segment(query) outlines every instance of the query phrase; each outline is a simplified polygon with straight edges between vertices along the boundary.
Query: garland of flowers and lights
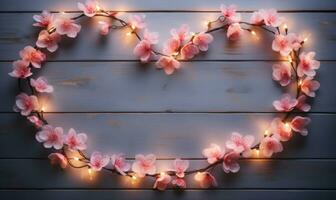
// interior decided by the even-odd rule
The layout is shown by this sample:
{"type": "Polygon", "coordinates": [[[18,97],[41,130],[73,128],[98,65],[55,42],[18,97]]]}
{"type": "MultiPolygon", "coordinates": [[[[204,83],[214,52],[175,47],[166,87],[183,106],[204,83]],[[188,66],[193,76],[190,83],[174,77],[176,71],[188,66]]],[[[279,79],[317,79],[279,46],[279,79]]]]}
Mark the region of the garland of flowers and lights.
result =
{"type": "Polygon", "coordinates": [[[294,110],[306,112],[310,110],[310,105],[306,103],[307,97],[315,97],[315,91],[320,87],[319,82],[313,80],[320,63],[314,59],[315,52],[301,52],[303,44],[308,40],[304,36],[288,33],[288,27],[284,22],[284,18],[278,16],[277,11],[273,9],[256,11],[252,15],[250,22],[241,21],[241,17],[234,5],[229,6],[221,5],[221,14],[216,20],[204,22],[207,28],[204,32],[190,33],[187,25],[183,25],[178,29],[171,29],[172,37],[168,40],[162,52],[155,50],[154,46],[158,41],[158,33],[152,33],[145,29],[144,17],[139,15],[131,15],[127,21],[120,18],[117,12],[112,12],[102,9],[96,1],[89,0],[84,4],[78,2],[78,8],[84,13],[72,18],[67,18],[64,14],[57,18],[51,13],[43,11],[41,15],[34,15],[35,25],[44,28],[39,34],[35,47],[27,46],[20,52],[20,60],[13,62],[13,71],[8,75],[18,78],[20,93],[16,98],[14,109],[19,112],[35,125],[39,131],[36,135],[36,139],[43,144],[45,148],[53,148],[60,151],[49,155],[51,162],[58,164],[63,168],[67,166],[74,168],[86,168],[90,178],[95,171],[106,170],[116,174],[129,177],[134,180],[145,176],[155,178],[154,189],[164,190],[170,183],[177,188],[186,188],[185,176],[195,174],[195,179],[204,189],[218,184],[209,170],[222,163],[224,172],[229,173],[235,173],[239,171],[238,159],[244,157],[271,157],[273,153],[277,153],[283,150],[282,143],[289,140],[295,132],[307,135],[306,125],[310,122],[310,118],[299,116],[292,116],[294,110]],[[93,152],[89,158],[85,153],[87,137],[85,133],[76,133],[75,129],[70,129],[67,134],[63,134],[63,129],[59,127],[53,128],[43,116],[45,108],[38,105],[38,93],[53,93],[53,88],[43,76],[36,79],[31,78],[31,68],[41,68],[41,64],[47,57],[41,50],[45,48],[50,52],[56,51],[62,34],[72,38],[76,37],[82,27],[74,22],[81,17],[103,16],[113,20],[112,24],[103,21],[99,22],[101,35],[107,35],[110,29],[129,29],[128,36],[135,36],[139,41],[134,50],[134,54],[143,62],[148,62],[152,56],[158,56],[157,67],[169,75],[181,67],[179,60],[190,60],[201,51],[207,51],[208,45],[213,39],[210,33],[221,30],[227,30],[227,37],[231,40],[238,40],[246,30],[253,37],[258,38],[257,34],[251,27],[261,28],[275,36],[272,45],[272,49],[289,59],[273,66],[273,79],[279,82],[281,86],[287,86],[294,80],[297,89],[295,99],[287,93],[273,103],[275,110],[286,113],[283,119],[274,118],[261,141],[257,143],[252,135],[243,136],[238,133],[232,133],[231,139],[225,143],[224,149],[214,143],[202,151],[208,163],[204,168],[189,170],[189,160],[174,159],[171,170],[157,172],[155,163],[156,157],[152,154],[145,155],[139,154],[135,156],[135,161],[130,165],[123,154],[104,155],[99,152],[93,152]],[[29,92],[24,92],[23,83],[29,84],[29,92]]]}

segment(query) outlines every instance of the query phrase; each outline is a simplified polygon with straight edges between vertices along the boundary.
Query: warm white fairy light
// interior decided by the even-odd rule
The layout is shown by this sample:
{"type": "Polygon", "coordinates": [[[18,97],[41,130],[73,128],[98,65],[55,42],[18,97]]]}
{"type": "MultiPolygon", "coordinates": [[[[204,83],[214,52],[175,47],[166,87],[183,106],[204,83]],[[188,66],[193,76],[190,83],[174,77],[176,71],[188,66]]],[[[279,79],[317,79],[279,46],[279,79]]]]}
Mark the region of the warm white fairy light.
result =
{"type": "Polygon", "coordinates": [[[76,161],[77,161],[81,160],[77,157],[74,157],[72,158],[76,161]]]}
{"type": "Polygon", "coordinates": [[[127,31],[126,36],[131,36],[132,34],[132,32],[128,32],[127,31]]]}
{"type": "Polygon", "coordinates": [[[268,130],[265,130],[264,135],[265,137],[268,136],[269,132],[268,130]]]}
{"type": "Polygon", "coordinates": [[[288,56],[288,62],[292,63],[293,61],[291,56],[288,56]]]}
{"type": "Polygon", "coordinates": [[[284,24],[283,26],[286,31],[288,28],[287,24],[284,24]]]}

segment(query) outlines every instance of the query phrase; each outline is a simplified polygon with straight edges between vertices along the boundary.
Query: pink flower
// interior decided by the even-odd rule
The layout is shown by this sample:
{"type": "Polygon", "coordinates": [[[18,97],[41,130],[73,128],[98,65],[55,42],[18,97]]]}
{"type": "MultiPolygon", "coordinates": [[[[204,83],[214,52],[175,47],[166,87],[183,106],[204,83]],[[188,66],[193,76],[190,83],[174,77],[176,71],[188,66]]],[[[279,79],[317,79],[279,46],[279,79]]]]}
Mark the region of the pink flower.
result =
{"type": "Polygon", "coordinates": [[[36,68],[40,68],[41,66],[41,62],[43,62],[46,58],[45,54],[40,51],[36,49],[31,46],[27,46],[22,50],[20,51],[20,55],[22,59],[23,60],[28,62],[32,64],[32,66],[36,68]]]}
{"type": "Polygon", "coordinates": [[[138,154],[135,157],[135,161],[132,166],[132,170],[140,177],[144,177],[147,174],[151,175],[155,174],[156,170],[156,166],[155,165],[156,159],[155,155],[151,154],[146,155],[138,154]]]}
{"type": "Polygon", "coordinates": [[[39,118],[33,115],[29,116],[26,118],[32,123],[33,123],[36,128],[38,128],[42,127],[43,123],[39,118]]]}
{"type": "Polygon", "coordinates": [[[210,34],[202,32],[203,33],[200,33],[194,36],[193,41],[192,39],[193,44],[197,45],[197,47],[198,47],[200,51],[207,51],[208,49],[208,44],[210,44],[213,40],[213,36],[210,34]]]}
{"type": "Polygon", "coordinates": [[[281,122],[283,121],[279,118],[274,118],[272,122],[271,123],[270,128],[270,132],[277,136],[280,140],[281,141],[287,141],[292,137],[292,133],[290,125],[287,123],[281,122]]]}
{"type": "Polygon", "coordinates": [[[283,95],[282,96],[280,100],[273,101],[273,105],[277,111],[286,112],[290,111],[291,110],[296,106],[298,102],[297,99],[293,98],[287,93],[283,95]]]}
{"type": "Polygon", "coordinates": [[[184,177],[185,173],[184,173],[187,169],[189,166],[189,161],[187,160],[175,159],[173,163],[175,173],[177,177],[182,178],[184,177]]]}
{"type": "Polygon", "coordinates": [[[158,42],[158,33],[154,32],[149,32],[148,29],[145,29],[144,34],[144,40],[146,40],[151,44],[157,44],[158,42]]]}
{"type": "Polygon", "coordinates": [[[230,23],[235,23],[240,21],[241,19],[241,14],[236,12],[237,8],[236,5],[225,6],[223,3],[220,7],[222,13],[226,20],[227,19],[228,19],[230,23]]]}
{"type": "Polygon", "coordinates": [[[182,24],[184,25],[181,25],[179,29],[171,29],[170,32],[174,39],[178,40],[181,44],[182,43],[188,39],[189,39],[190,35],[189,30],[189,26],[186,24],[182,24]]]}
{"type": "Polygon", "coordinates": [[[130,164],[126,162],[125,157],[125,155],[123,154],[113,154],[111,157],[111,161],[113,166],[115,170],[117,170],[120,174],[125,176],[126,174],[125,172],[129,170],[130,170],[130,164]]]}
{"type": "Polygon", "coordinates": [[[302,82],[301,87],[301,91],[306,94],[306,95],[311,97],[315,97],[315,91],[319,89],[320,85],[321,84],[317,81],[312,79],[314,78],[312,77],[306,77],[302,82]]]}
{"type": "Polygon", "coordinates": [[[89,17],[93,17],[96,13],[98,11],[97,7],[98,9],[98,2],[94,0],[87,0],[85,3],[85,4],[78,2],[77,5],[79,10],[83,11],[85,15],[89,17]]]}
{"type": "Polygon", "coordinates": [[[306,136],[308,134],[308,130],[307,130],[306,126],[310,123],[311,119],[306,117],[296,116],[297,117],[293,118],[290,124],[291,128],[296,132],[301,133],[301,135],[306,136]]]}
{"type": "Polygon", "coordinates": [[[36,79],[31,78],[30,81],[31,86],[33,86],[36,90],[37,91],[41,93],[45,92],[46,93],[52,93],[53,91],[53,86],[49,85],[47,79],[43,77],[40,77],[35,80],[36,79]]]}
{"type": "Polygon", "coordinates": [[[277,52],[281,52],[279,53],[283,56],[288,56],[289,54],[292,50],[292,38],[287,35],[287,36],[279,34],[275,35],[275,38],[272,43],[272,49],[277,52]]]}
{"type": "Polygon", "coordinates": [[[35,15],[34,14],[33,19],[37,22],[32,25],[35,26],[40,27],[47,28],[52,25],[52,24],[54,20],[54,15],[49,12],[50,11],[43,10],[41,15],[35,15]]]}
{"type": "Polygon", "coordinates": [[[251,15],[250,22],[251,24],[262,25],[264,23],[264,19],[263,12],[262,13],[260,9],[259,11],[257,11],[253,12],[252,17],[251,15]]]}
{"type": "Polygon", "coordinates": [[[304,95],[300,95],[298,99],[298,104],[296,105],[296,109],[297,108],[302,111],[307,112],[311,109],[311,106],[308,104],[306,102],[307,97],[304,95]]]}
{"type": "Polygon", "coordinates": [[[287,86],[291,81],[291,75],[292,77],[291,71],[291,67],[286,63],[281,63],[279,64],[275,64],[272,66],[273,72],[273,80],[277,81],[279,82],[281,86],[287,86]]]}
{"type": "Polygon", "coordinates": [[[38,39],[36,43],[37,46],[41,48],[46,48],[49,50],[47,51],[53,52],[57,50],[58,48],[58,44],[57,44],[60,40],[61,39],[59,34],[57,33],[53,33],[49,34],[48,31],[44,30],[42,30],[39,34],[38,39]]]}
{"type": "Polygon", "coordinates": [[[209,148],[204,149],[202,153],[204,157],[205,156],[206,157],[209,164],[212,164],[222,159],[225,153],[225,150],[223,150],[216,144],[214,144],[212,143],[209,148]]]}
{"type": "Polygon", "coordinates": [[[75,38],[80,31],[81,30],[81,26],[75,23],[75,21],[71,19],[63,17],[56,19],[55,24],[56,32],[61,35],[66,35],[71,38],[75,38]]]}
{"type": "Polygon", "coordinates": [[[39,105],[37,97],[33,95],[29,96],[25,93],[20,93],[20,94],[16,96],[15,107],[14,105],[14,110],[21,113],[21,115],[26,116],[27,116],[33,111],[38,109],[39,105]]]}
{"type": "Polygon", "coordinates": [[[145,15],[131,15],[129,18],[129,23],[133,30],[134,29],[142,29],[146,27],[146,25],[144,21],[145,15]]]}
{"type": "Polygon", "coordinates": [[[291,44],[293,49],[296,51],[300,49],[299,48],[303,47],[302,46],[302,42],[304,42],[304,39],[302,35],[298,35],[293,33],[289,33],[288,36],[290,39],[292,44],[291,44]]]}
{"type": "Polygon", "coordinates": [[[59,165],[62,169],[66,168],[68,163],[67,159],[63,154],[57,153],[52,153],[50,154],[49,154],[48,158],[50,159],[50,163],[53,165],[59,165]]]}
{"type": "Polygon", "coordinates": [[[79,133],[77,134],[75,130],[72,127],[68,132],[64,139],[64,143],[68,145],[69,149],[73,151],[77,150],[81,150],[81,151],[86,149],[87,148],[86,143],[87,139],[87,135],[84,133],[79,133]]]}
{"type": "Polygon", "coordinates": [[[141,62],[148,62],[152,53],[152,49],[151,44],[150,42],[146,40],[143,40],[139,42],[134,49],[133,52],[136,56],[140,58],[141,62]]]}
{"type": "Polygon", "coordinates": [[[109,162],[109,157],[108,155],[104,155],[97,151],[93,152],[90,158],[90,162],[89,165],[94,171],[98,171],[102,170],[103,167],[107,166],[107,165],[109,162]]]}
{"type": "Polygon", "coordinates": [[[188,60],[188,59],[192,59],[193,57],[199,53],[199,51],[198,47],[190,42],[188,43],[181,48],[181,54],[182,58],[188,60]]]}
{"type": "Polygon", "coordinates": [[[277,153],[282,151],[283,149],[281,142],[275,137],[273,136],[269,137],[264,137],[261,141],[260,146],[259,148],[263,156],[267,157],[267,158],[271,157],[273,153],[277,153]]]}
{"type": "Polygon", "coordinates": [[[226,142],[226,147],[234,151],[239,154],[242,153],[243,153],[244,157],[249,157],[251,150],[251,148],[255,140],[253,136],[249,135],[243,136],[240,134],[236,132],[233,132],[230,140],[226,142]]]}
{"type": "Polygon", "coordinates": [[[169,54],[179,53],[178,52],[179,48],[180,48],[181,42],[180,43],[179,39],[172,38],[168,40],[164,47],[164,53],[169,54]]]}
{"type": "Polygon", "coordinates": [[[185,189],[186,187],[186,183],[184,179],[180,178],[175,178],[177,179],[172,180],[172,185],[176,187],[181,189],[185,189]]]}
{"type": "Polygon", "coordinates": [[[240,157],[239,153],[235,152],[236,151],[232,151],[226,154],[225,154],[223,162],[223,169],[225,173],[231,173],[229,172],[235,173],[239,171],[240,167],[237,161],[240,157]]]}
{"type": "Polygon", "coordinates": [[[170,182],[171,182],[171,177],[169,175],[165,174],[160,174],[157,178],[154,184],[153,189],[157,189],[161,191],[165,190],[170,182]]]}
{"type": "Polygon", "coordinates": [[[13,71],[8,74],[11,76],[17,78],[26,78],[32,75],[31,70],[31,68],[29,66],[29,62],[21,60],[18,60],[13,62],[13,71]]]}
{"type": "Polygon", "coordinates": [[[109,32],[110,27],[109,23],[108,23],[104,21],[100,21],[99,24],[99,28],[101,36],[102,35],[107,35],[109,32]]]}
{"type": "Polygon", "coordinates": [[[203,188],[216,187],[218,185],[216,180],[215,177],[208,172],[197,172],[195,176],[194,175],[194,179],[198,182],[199,182],[200,186],[203,188]]]}
{"type": "Polygon", "coordinates": [[[162,69],[164,70],[167,75],[168,75],[172,74],[175,70],[180,68],[180,63],[172,57],[163,56],[162,55],[156,63],[157,68],[162,69]]]}
{"type": "Polygon", "coordinates": [[[63,146],[63,129],[60,127],[53,128],[53,127],[49,125],[45,125],[41,128],[43,129],[37,133],[35,139],[39,142],[44,144],[42,145],[46,148],[50,148],[54,147],[56,149],[61,149],[63,146]]]}
{"type": "Polygon", "coordinates": [[[320,62],[314,59],[315,55],[316,55],[315,52],[311,52],[305,53],[307,52],[302,52],[299,57],[300,59],[300,61],[297,68],[297,72],[299,77],[303,77],[305,75],[310,76],[312,77],[316,75],[316,74],[315,70],[320,68],[320,62]]]}
{"type": "Polygon", "coordinates": [[[243,34],[243,30],[240,25],[241,24],[235,23],[234,23],[230,25],[227,30],[227,36],[230,40],[234,41],[239,39],[242,35],[243,34]]]}
{"type": "Polygon", "coordinates": [[[274,27],[278,27],[284,22],[284,18],[279,16],[276,10],[275,9],[271,9],[265,10],[263,9],[259,11],[261,14],[263,16],[265,25],[274,27]]]}

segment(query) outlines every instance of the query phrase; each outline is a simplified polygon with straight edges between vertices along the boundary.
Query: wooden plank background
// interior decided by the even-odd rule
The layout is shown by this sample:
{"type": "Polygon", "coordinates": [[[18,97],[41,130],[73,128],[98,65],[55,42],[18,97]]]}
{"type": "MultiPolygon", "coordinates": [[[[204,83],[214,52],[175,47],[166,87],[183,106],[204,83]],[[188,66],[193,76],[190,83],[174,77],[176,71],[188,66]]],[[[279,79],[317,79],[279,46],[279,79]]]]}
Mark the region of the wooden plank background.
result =
{"type": "MultiPolygon", "coordinates": [[[[95,149],[106,152],[125,152],[130,160],[138,153],[155,152],[159,158],[159,168],[166,168],[174,157],[181,157],[190,160],[192,168],[203,166],[205,162],[201,155],[201,150],[212,142],[223,144],[233,131],[254,135],[259,138],[275,114],[271,102],[279,97],[283,91],[271,78],[271,65],[283,59],[270,51],[271,37],[265,33],[260,41],[253,40],[248,36],[234,45],[226,40],[222,31],[214,34],[216,42],[211,44],[209,52],[183,64],[183,68],[171,77],[155,69],[153,62],[146,65],[139,64],[131,52],[137,40],[126,38],[125,31],[114,31],[104,40],[98,35],[96,22],[103,19],[96,18],[92,20],[80,20],[85,26],[75,41],[64,40],[56,54],[51,56],[38,75],[45,75],[55,87],[55,94],[41,97],[47,109],[46,117],[53,124],[67,129],[71,127],[89,134],[89,151],[95,149]]],[[[208,191],[200,189],[193,181],[189,181],[189,189],[182,193],[169,190],[163,193],[151,191],[153,180],[145,180],[141,183],[131,184],[128,179],[117,177],[102,173],[92,181],[88,181],[81,171],[63,171],[50,167],[46,157],[50,151],[44,149],[34,139],[34,129],[21,117],[11,111],[18,83],[7,75],[11,68],[11,62],[18,58],[18,51],[26,45],[35,43],[38,30],[32,27],[32,16],[44,9],[69,12],[76,16],[76,0],[1,0],[0,5],[0,97],[0,199],[7,199],[197,199],[307,199],[336,199],[336,150],[335,145],[336,115],[335,72],[336,24],[336,2],[332,0],[273,0],[225,1],[226,5],[233,2],[238,4],[245,20],[254,9],[275,7],[288,19],[290,30],[311,34],[306,49],[316,51],[321,63],[318,78],[322,85],[308,115],[313,120],[309,128],[309,137],[295,136],[293,140],[285,144],[285,151],[270,159],[245,159],[241,161],[241,171],[237,174],[224,174],[219,167],[215,171],[220,187],[208,191]]],[[[220,4],[224,1],[184,0],[123,0],[109,1],[100,1],[107,9],[124,11],[124,17],[135,12],[145,12],[148,28],[154,31],[159,31],[161,44],[167,37],[171,28],[187,22],[193,31],[202,30],[204,20],[215,18],[220,4]]]]}

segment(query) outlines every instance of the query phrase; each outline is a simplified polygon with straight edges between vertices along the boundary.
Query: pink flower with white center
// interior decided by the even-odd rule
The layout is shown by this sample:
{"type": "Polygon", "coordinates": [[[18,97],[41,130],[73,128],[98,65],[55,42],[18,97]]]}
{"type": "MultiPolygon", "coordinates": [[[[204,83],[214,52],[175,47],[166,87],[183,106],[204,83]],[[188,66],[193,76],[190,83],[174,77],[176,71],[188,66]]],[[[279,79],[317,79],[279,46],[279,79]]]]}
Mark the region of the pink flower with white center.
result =
{"type": "Polygon", "coordinates": [[[89,165],[94,171],[98,171],[102,170],[103,167],[107,166],[108,162],[109,164],[109,159],[110,159],[108,155],[104,155],[101,153],[97,151],[93,152],[90,158],[90,161],[89,165]]]}
{"type": "Polygon", "coordinates": [[[156,163],[156,156],[152,154],[145,155],[139,154],[138,153],[135,157],[135,160],[133,164],[132,165],[132,169],[139,177],[143,177],[147,174],[151,175],[155,174],[156,170],[155,161],[156,163]]]}
{"type": "Polygon", "coordinates": [[[304,40],[303,36],[302,35],[298,35],[293,33],[289,33],[288,36],[292,44],[291,44],[293,49],[294,49],[295,51],[300,50],[298,49],[302,47],[302,43],[304,40]]]}
{"type": "Polygon", "coordinates": [[[29,116],[26,118],[32,123],[33,123],[36,128],[38,128],[42,127],[43,123],[39,118],[33,115],[29,116]]]}
{"type": "Polygon", "coordinates": [[[42,128],[42,130],[38,132],[37,133],[35,137],[38,142],[43,143],[43,146],[46,148],[52,148],[52,147],[58,150],[59,148],[60,150],[63,146],[63,138],[64,140],[63,133],[63,129],[60,127],[53,128],[52,126],[48,125],[44,125],[42,128]]]}
{"type": "Polygon", "coordinates": [[[230,25],[227,30],[227,36],[230,40],[235,41],[239,39],[242,35],[243,34],[243,30],[240,25],[241,24],[235,23],[234,23],[230,25]]]}
{"type": "Polygon", "coordinates": [[[120,174],[125,176],[126,174],[125,172],[131,169],[129,168],[131,167],[129,163],[127,163],[125,159],[125,155],[123,154],[114,154],[111,156],[111,160],[113,168],[119,172],[120,174]]]}
{"type": "Polygon", "coordinates": [[[141,40],[136,46],[133,51],[134,55],[138,57],[139,57],[141,62],[148,62],[152,53],[152,49],[151,44],[149,41],[145,40],[141,40]]]}
{"type": "Polygon", "coordinates": [[[308,135],[308,131],[306,127],[311,121],[311,119],[306,117],[297,116],[293,118],[290,124],[291,127],[294,131],[299,133],[304,136],[308,135]]]}
{"type": "Polygon", "coordinates": [[[145,15],[131,15],[129,18],[129,23],[132,29],[142,29],[146,27],[146,25],[144,21],[145,17],[145,15]]]}
{"type": "Polygon", "coordinates": [[[318,81],[314,80],[313,81],[313,77],[306,77],[302,82],[301,87],[301,91],[305,94],[310,97],[315,97],[315,91],[317,91],[320,87],[320,83],[318,81]]]}
{"type": "Polygon", "coordinates": [[[275,38],[272,43],[272,49],[277,52],[281,52],[279,53],[283,56],[288,56],[289,54],[292,50],[292,42],[291,37],[279,34],[278,33],[275,37],[275,38]]]}
{"type": "Polygon", "coordinates": [[[48,155],[49,160],[50,158],[50,163],[53,165],[58,165],[63,169],[67,167],[68,163],[67,159],[63,154],[57,153],[52,153],[48,155]]]}
{"type": "Polygon", "coordinates": [[[157,68],[162,69],[164,70],[167,75],[171,75],[175,70],[180,68],[180,63],[175,59],[173,57],[161,56],[157,62],[156,63],[157,68]]]}
{"type": "Polygon", "coordinates": [[[71,19],[63,17],[56,19],[55,24],[56,32],[61,35],[66,35],[71,38],[75,38],[80,31],[81,30],[81,26],[75,23],[75,21],[71,19]]]}
{"type": "Polygon", "coordinates": [[[187,160],[175,159],[173,163],[175,173],[177,177],[182,178],[183,178],[185,174],[184,172],[188,169],[189,165],[189,161],[187,160]]]}
{"type": "Polygon", "coordinates": [[[168,185],[171,181],[171,177],[169,175],[165,174],[160,174],[156,179],[155,183],[154,184],[153,189],[156,189],[162,191],[166,189],[168,185]]]}
{"type": "Polygon", "coordinates": [[[260,10],[258,11],[253,12],[253,13],[250,19],[250,23],[253,24],[258,25],[262,25],[264,22],[264,18],[263,14],[260,10]]]}
{"type": "Polygon", "coordinates": [[[22,50],[20,52],[20,56],[22,59],[23,60],[28,62],[32,64],[33,67],[37,68],[41,68],[41,62],[43,62],[46,58],[45,54],[31,46],[27,46],[22,50]]]}
{"type": "Polygon", "coordinates": [[[242,153],[244,157],[249,157],[251,153],[251,148],[255,140],[254,136],[250,135],[243,136],[240,134],[236,132],[233,132],[231,137],[229,141],[226,142],[226,146],[229,150],[230,149],[239,154],[242,153]]]}
{"type": "Polygon", "coordinates": [[[277,136],[280,140],[281,141],[287,141],[292,137],[292,133],[291,128],[289,124],[290,123],[285,123],[279,118],[274,118],[272,122],[271,123],[270,128],[270,132],[277,136]]]}
{"type": "Polygon", "coordinates": [[[278,27],[283,23],[285,19],[282,17],[280,17],[275,9],[271,9],[265,10],[263,9],[259,11],[262,15],[263,16],[265,25],[274,27],[278,27]]]}
{"type": "Polygon", "coordinates": [[[310,76],[312,77],[316,75],[316,74],[315,70],[320,68],[320,62],[314,59],[315,55],[316,55],[315,52],[311,52],[305,53],[307,52],[302,52],[299,57],[300,61],[297,68],[297,72],[299,77],[303,77],[305,75],[310,76]]]}
{"type": "Polygon", "coordinates": [[[175,178],[177,179],[172,180],[172,185],[176,187],[181,189],[185,189],[186,187],[186,181],[184,179],[180,178],[175,178]]]}
{"type": "Polygon", "coordinates": [[[197,45],[197,47],[198,47],[200,51],[206,51],[208,50],[208,46],[213,40],[213,36],[210,34],[202,32],[203,33],[200,33],[194,36],[193,41],[192,39],[193,44],[197,45]]]}
{"type": "Polygon", "coordinates": [[[81,151],[86,149],[87,148],[86,143],[87,139],[87,135],[84,133],[79,133],[77,134],[75,130],[72,128],[70,129],[69,129],[68,133],[65,137],[64,139],[64,143],[68,145],[69,150],[76,151],[74,150],[79,150],[81,151]]]}
{"type": "Polygon", "coordinates": [[[182,24],[184,25],[181,25],[179,29],[171,29],[170,32],[174,39],[178,40],[181,44],[182,43],[190,38],[189,26],[186,24],[182,24]]]}
{"type": "Polygon", "coordinates": [[[26,93],[20,93],[20,94],[16,96],[15,106],[14,107],[14,111],[19,112],[24,116],[28,116],[31,112],[37,110],[39,107],[39,105],[37,97],[33,95],[28,96],[26,93]]]}
{"type": "Polygon", "coordinates": [[[171,55],[172,54],[178,54],[178,53],[181,43],[178,39],[174,38],[172,38],[168,40],[164,47],[164,53],[171,55]]]}
{"type": "Polygon", "coordinates": [[[277,111],[286,112],[290,111],[296,106],[298,102],[297,99],[293,98],[287,93],[283,95],[282,96],[281,98],[282,99],[273,101],[273,105],[277,111]]]}
{"type": "Polygon", "coordinates": [[[58,48],[58,42],[59,42],[61,38],[59,34],[54,32],[54,33],[49,34],[48,31],[44,30],[42,30],[39,34],[38,39],[36,43],[36,45],[40,48],[46,48],[51,52],[55,52],[58,48]]]}
{"type": "Polygon", "coordinates": [[[108,35],[110,27],[109,23],[108,23],[104,21],[100,21],[99,24],[99,30],[101,35],[108,35]]]}
{"type": "Polygon", "coordinates": [[[234,5],[227,6],[223,4],[220,6],[221,12],[225,18],[226,19],[228,19],[230,23],[235,23],[240,21],[241,20],[241,16],[240,13],[235,12],[237,11],[237,7],[238,6],[234,5]]]}
{"type": "Polygon", "coordinates": [[[144,40],[146,40],[151,44],[156,44],[158,43],[158,39],[159,37],[158,33],[154,32],[149,32],[148,29],[145,29],[144,34],[144,40]]]}
{"type": "Polygon", "coordinates": [[[236,151],[232,151],[224,155],[223,164],[223,169],[225,173],[231,173],[229,172],[236,173],[239,171],[240,167],[237,161],[240,157],[239,153],[235,152],[236,151]]]}
{"type": "Polygon", "coordinates": [[[208,172],[197,172],[194,177],[195,180],[199,183],[202,188],[207,188],[214,187],[218,186],[217,182],[214,176],[212,175],[208,172]]]}
{"type": "Polygon", "coordinates": [[[54,20],[54,15],[49,12],[50,11],[43,10],[41,15],[35,15],[34,14],[33,19],[37,22],[32,25],[34,26],[46,28],[50,27],[52,24],[54,20]]]}
{"type": "Polygon", "coordinates": [[[181,48],[181,53],[182,59],[186,59],[187,60],[191,59],[196,55],[200,52],[199,51],[198,47],[190,42],[186,44],[181,48]]]}
{"type": "Polygon", "coordinates": [[[291,81],[292,74],[291,73],[291,67],[286,63],[282,63],[278,64],[274,64],[272,67],[273,71],[272,77],[273,75],[273,80],[277,81],[279,82],[281,86],[287,86],[291,81]]]}
{"type": "Polygon", "coordinates": [[[306,103],[307,96],[305,95],[300,95],[298,99],[298,104],[296,105],[296,109],[297,108],[302,111],[307,112],[311,109],[311,106],[310,105],[306,103]]]}
{"type": "Polygon", "coordinates": [[[277,153],[282,151],[283,149],[283,147],[281,143],[278,138],[277,138],[273,136],[269,137],[264,137],[261,141],[259,149],[260,149],[262,155],[268,158],[272,156],[274,154],[272,153],[277,153]]]}
{"type": "Polygon", "coordinates": [[[35,80],[36,79],[31,78],[30,81],[31,86],[33,86],[36,90],[37,91],[41,93],[52,93],[53,91],[53,86],[49,85],[47,79],[43,77],[40,77],[35,80]]]}
{"type": "Polygon", "coordinates": [[[79,10],[83,11],[85,15],[89,17],[93,17],[95,14],[96,16],[96,14],[99,9],[96,8],[99,8],[98,2],[95,0],[87,0],[85,3],[85,4],[78,2],[77,5],[79,10]]]}
{"type": "Polygon", "coordinates": [[[205,156],[206,157],[209,164],[212,164],[222,159],[225,153],[225,150],[222,150],[221,147],[216,144],[212,143],[209,148],[204,149],[202,153],[204,157],[205,156]]]}
{"type": "Polygon", "coordinates": [[[16,60],[18,61],[14,61],[12,65],[13,65],[13,71],[9,73],[9,75],[15,78],[26,78],[32,75],[31,70],[31,68],[29,66],[29,62],[21,60],[16,60]]]}

